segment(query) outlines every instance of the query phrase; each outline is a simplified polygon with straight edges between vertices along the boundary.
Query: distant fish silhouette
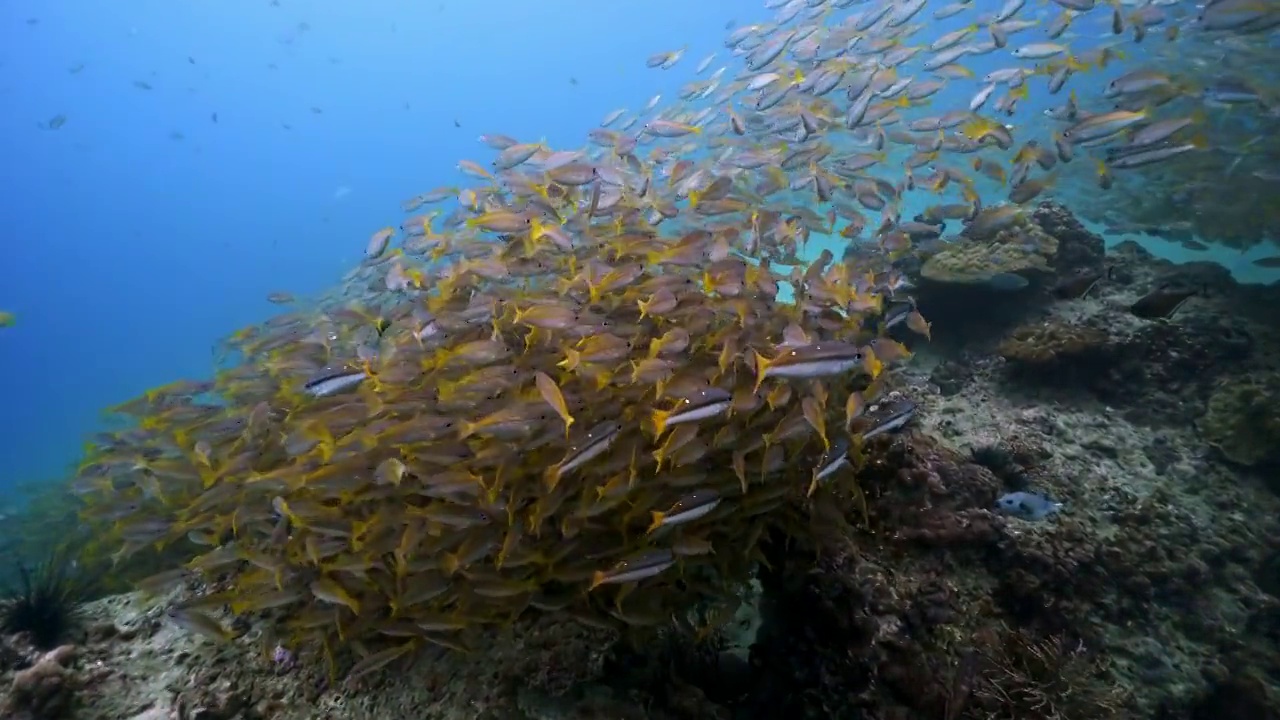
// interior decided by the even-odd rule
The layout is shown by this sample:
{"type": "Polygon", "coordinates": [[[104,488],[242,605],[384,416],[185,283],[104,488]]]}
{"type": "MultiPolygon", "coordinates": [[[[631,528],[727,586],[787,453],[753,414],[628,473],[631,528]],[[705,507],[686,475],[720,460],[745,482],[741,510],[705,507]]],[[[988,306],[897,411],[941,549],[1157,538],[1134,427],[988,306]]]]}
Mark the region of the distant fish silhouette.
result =
{"type": "Polygon", "coordinates": [[[1063,299],[1083,299],[1094,289],[1101,280],[1106,279],[1110,280],[1113,276],[1113,268],[1108,268],[1104,271],[1102,270],[1086,269],[1057,283],[1051,290],[1056,297],[1063,299]]]}
{"type": "Polygon", "coordinates": [[[1029,280],[1024,276],[1014,273],[1003,272],[993,275],[987,282],[988,287],[998,291],[1011,292],[1015,292],[1026,288],[1029,284],[1029,280]]]}
{"type": "Polygon", "coordinates": [[[1171,318],[1189,299],[1196,295],[1205,294],[1206,288],[1186,290],[1171,290],[1166,286],[1161,286],[1136,301],[1130,308],[1131,313],[1140,318],[1151,320],[1171,318]]]}

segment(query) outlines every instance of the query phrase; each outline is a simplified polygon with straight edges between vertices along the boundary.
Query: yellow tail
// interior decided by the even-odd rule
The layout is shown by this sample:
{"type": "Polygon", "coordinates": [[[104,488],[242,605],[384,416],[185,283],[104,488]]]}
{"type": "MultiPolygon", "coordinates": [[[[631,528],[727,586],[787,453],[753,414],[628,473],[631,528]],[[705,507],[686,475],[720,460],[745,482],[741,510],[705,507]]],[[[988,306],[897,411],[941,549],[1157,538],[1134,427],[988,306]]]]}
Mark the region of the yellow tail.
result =
{"type": "Polygon", "coordinates": [[[767,371],[770,365],[770,361],[765,358],[757,351],[753,350],[755,358],[756,382],[753,390],[753,394],[757,393],[766,377],[767,371]]]}
{"type": "Polygon", "coordinates": [[[666,516],[664,513],[657,511],[652,512],[653,521],[652,523],[646,532],[649,534],[654,532],[661,527],[666,516]]]}

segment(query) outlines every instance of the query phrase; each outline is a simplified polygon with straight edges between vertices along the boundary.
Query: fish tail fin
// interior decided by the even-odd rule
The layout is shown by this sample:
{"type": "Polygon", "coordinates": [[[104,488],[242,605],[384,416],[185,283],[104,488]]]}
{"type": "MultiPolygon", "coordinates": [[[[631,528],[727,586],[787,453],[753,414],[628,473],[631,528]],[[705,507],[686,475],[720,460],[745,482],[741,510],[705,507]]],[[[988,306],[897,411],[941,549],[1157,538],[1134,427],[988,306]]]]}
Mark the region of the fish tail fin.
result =
{"type": "Polygon", "coordinates": [[[755,360],[756,382],[753,388],[753,394],[757,393],[767,376],[767,372],[771,362],[765,358],[757,351],[753,350],[755,360]]]}
{"type": "Polygon", "coordinates": [[[594,590],[597,587],[605,583],[608,579],[606,573],[602,571],[597,571],[592,574],[592,579],[588,589],[588,591],[594,590]]]}
{"type": "Polygon", "coordinates": [[[566,348],[565,353],[565,359],[556,365],[563,368],[566,372],[572,372],[576,370],[581,362],[581,353],[571,348],[566,348]]]}
{"type": "Polygon", "coordinates": [[[883,370],[883,363],[876,357],[875,353],[868,348],[864,352],[863,367],[866,372],[874,379],[878,378],[883,370]]]}
{"type": "Polygon", "coordinates": [[[603,389],[607,385],[613,380],[614,376],[611,372],[604,371],[606,372],[601,372],[595,377],[597,390],[603,389]]]}
{"type": "Polygon", "coordinates": [[[464,440],[475,434],[477,427],[475,423],[463,421],[459,434],[459,439],[464,440]]]}
{"type": "Polygon", "coordinates": [[[448,577],[456,573],[459,568],[459,559],[456,554],[445,552],[440,562],[440,569],[444,571],[448,577]]]}
{"type": "Polygon", "coordinates": [[[669,411],[655,410],[651,413],[651,418],[655,428],[655,437],[660,436],[664,432],[671,414],[669,411]]]}
{"type": "Polygon", "coordinates": [[[543,475],[544,484],[546,485],[548,492],[555,490],[561,478],[561,465],[555,465],[548,468],[543,475]]]}
{"type": "Polygon", "coordinates": [[[665,514],[659,511],[653,511],[652,513],[653,521],[647,531],[647,534],[651,534],[661,527],[665,518],[665,514]]]}

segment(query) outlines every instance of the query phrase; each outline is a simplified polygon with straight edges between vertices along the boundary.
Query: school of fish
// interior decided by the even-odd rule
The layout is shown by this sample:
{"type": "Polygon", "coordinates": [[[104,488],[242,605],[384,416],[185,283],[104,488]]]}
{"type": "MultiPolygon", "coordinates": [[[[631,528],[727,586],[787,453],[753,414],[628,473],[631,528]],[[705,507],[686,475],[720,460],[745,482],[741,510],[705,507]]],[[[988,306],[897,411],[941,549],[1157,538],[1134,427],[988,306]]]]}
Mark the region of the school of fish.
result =
{"type": "MultiPolygon", "coordinates": [[[[1129,73],[1123,85],[1073,86],[1073,76],[1126,60],[1114,44],[1072,51],[1067,30],[1101,24],[1137,41],[1157,25],[1238,38],[1280,25],[1272,3],[1224,0],[1196,9],[1184,3],[1094,5],[1094,0],[1008,1],[1000,6],[903,0],[770,0],[773,22],[732,29],[725,43],[734,71],[703,59],[677,103],[611,113],[583,148],[563,150],[494,134],[482,137],[493,157],[458,165],[475,185],[429,190],[403,203],[408,219],[370,234],[362,261],[334,294],[308,307],[286,292],[269,299],[296,309],[231,336],[214,379],[168,384],[114,408],[130,427],[94,438],[74,484],[86,522],[109,529],[116,561],[152,548],[173,548],[186,562],[142,582],[151,591],[202,578],[214,591],[168,613],[172,622],[219,641],[232,637],[220,609],[273,619],[274,638],[291,647],[319,648],[332,665],[339,647],[358,647],[354,677],[375,671],[429,644],[470,648],[475,630],[534,611],[563,612],[592,624],[655,626],[699,604],[727,603],[760,558],[760,542],[772,533],[805,533],[816,507],[855,494],[864,442],[909,423],[915,405],[892,391],[894,371],[932,331],[909,297],[911,282],[896,266],[921,238],[938,239],[948,222],[993,231],[1017,222],[1065,163],[1089,154],[1101,178],[1201,151],[1201,117],[1165,118],[1158,100],[1177,80],[1129,73]],[[1065,109],[1048,121],[1010,122],[1031,90],[1063,94],[1065,109]],[[1008,67],[978,78],[961,61],[1000,52],[1008,67]],[[958,108],[933,107],[932,101],[956,82],[975,86],[958,108]],[[912,39],[944,19],[958,28],[923,44],[912,39]],[[928,208],[910,219],[900,211],[923,196],[928,208]],[[859,250],[837,259],[834,238],[859,250]]],[[[649,67],[666,71],[682,61],[683,49],[648,57],[649,67]]]]}

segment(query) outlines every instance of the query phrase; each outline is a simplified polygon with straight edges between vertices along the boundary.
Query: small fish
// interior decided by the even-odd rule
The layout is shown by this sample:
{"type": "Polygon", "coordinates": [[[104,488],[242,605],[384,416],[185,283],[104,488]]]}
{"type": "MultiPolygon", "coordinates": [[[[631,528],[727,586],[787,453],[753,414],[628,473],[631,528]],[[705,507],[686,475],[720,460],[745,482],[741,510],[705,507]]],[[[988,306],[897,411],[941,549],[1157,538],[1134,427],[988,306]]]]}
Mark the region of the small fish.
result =
{"type": "Polygon", "coordinates": [[[677,50],[652,54],[646,61],[646,67],[651,68],[668,69],[678,62],[684,54],[686,49],[683,47],[677,50]]]}
{"type": "Polygon", "coordinates": [[[1273,255],[1253,260],[1251,264],[1257,267],[1266,268],[1280,268],[1280,255],[1273,255]]]}
{"type": "Polygon", "coordinates": [[[807,494],[811,495],[821,483],[843,467],[851,467],[852,463],[849,458],[850,444],[848,440],[842,437],[836,440],[826,452],[819,459],[813,470],[813,477],[807,494]]]}
{"type": "Polygon", "coordinates": [[[14,313],[7,311],[0,311],[0,328],[13,327],[16,323],[16,316],[14,313]]]}
{"type": "Polygon", "coordinates": [[[539,370],[535,375],[536,386],[542,398],[560,417],[564,421],[566,436],[575,419],[570,413],[565,399],[559,387],[554,380],[539,370]]]}
{"type": "Polygon", "coordinates": [[[642,551],[622,560],[606,571],[598,571],[593,574],[589,590],[605,584],[619,584],[639,581],[659,574],[675,563],[675,554],[668,548],[642,551]]]}
{"type": "Polygon", "coordinates": [[[720,388],[710,387],[678,400],[676,405],[670,410],[654,410],[651,415],[656,434],[661,435],[666,428],[679,423],[694,422],[716,416],[729,410],[732,404],[732,394],[720,388]]]}
{"type": "Polygon", "coordinates": [[[221,623],[202,611],[192,608],[171,608],[165,612],[166,618],[183,629],[218,642],[230,642],[241,634],[227,628],[221,623]]]}
{"type": "Polygon", "coordinates": [[[903,398],[898,400],[881,403],[878,407],[864,415],[867,428],[859,433],[864,441],[881,434],[892,432],[900,429],[910,422],[915,416],[917,408],[916,402],[903,398]]]}
{"type": "Polygon", "coordinates": [[[652,511],[653,522],[647,532],[651,533],[662,527],[674,526],[690,522],[705,516],[717,507],[721,503],[721,498],[718,492],[709,489],[695,492],[682,498],[675,503],[666,511],[652,511]]]}
{"type": "Polygon", "coordinates": [[[343,392],[358,385],[368,377],[367,372],[337,369],[332,369],[323,372],[305,383],[303,387],[305,393],[314,397],[325,397],[343,392]]]}
{"type": "Polygon", "coordinates": [[[366,248],[365,255],[367,259],[374,260],[382,256],[386,250],[395,231],[393,227],[387,227],[377,231],[371,235],[366,248]]]}
{"type": "Polygon", "coordinates": [[[863,365],[865,357],[864,352],[858,347],[850,344],[837,342],[824,342],[791,349],[772,359],[767,359],[756,353],[756,369],[757,379],[755,390],[769,377],[798,378],[813,378],[841,374],[863,365]]]}
{"type": "Polygon", "coordinates": [[[1170,290],[1165,286],[1161,286],[1141,298],[1130,306],[1130,312],[1137,317],[1150,320],[1169,319],[1192,297],[1203,293],[1205,289],[1194,289],[1170,290]]]}
{"type": "Polygon", "coordinates": [[[1063,503],[1055,502],[1038,493],[1018,491],[1005,494],[997,500],[997,508],[1003,513],[1026,520],[1042,520],[1060,511],[1063,507],[1063,503]]]}
{"type": "Polygon", "coordinates": [[[663,120],[654,120],[644,125],[645,131],[652,135],[665,138],[673,138],[680,137],[691,134],[698,134],[702,132],[702,128],[689,124],[663,120]]]}
{"type": "Polygon", "coordinates": [[[562,476],[570,472],[605,453],[618,438],[622,428],[620,424],[614,421],[600,422],[584,435],[573,442],[561,462],[548,469],[544,477],[550,487],[554,487],[562,476]]]}
{"type": "Polygon", "coordinates": [[[1113,278],[1114,268],[1108,268],[1104,271],[1087,269],[1080,271],[1075,275],[1062,280],[1051,288],[1052,295],[1061,299],[1084,299],[1098,284],[1104,278],[1109,280],[1113,278]]]}
{"type": "Polygon", "coordinates": [[[347,607],[358,616],[360,612],[360,604],[341,584],[329,577],[322,577],[310,583],[310,589],[315,597],[324,602],[347,607]]]}
{"type": "Polygon", "coordinates": [[[384,460],[376,467],[374,475],[377,484],[398,486],[407,473],[407,467],[404,462],[397,458],[389,458],[384,460]]]}
{"type": "Polygon", "coordinates": [[[1027,288],[1029,284],[1029,280],[1024,276],[1016,273],[1002,272],[991,276],[987,281],[987,286],[995,290],[1003,292],[1016,292],[1027,288]]]}
{"type": "Polygon", "coordinates": [[[881,329],[887,330],[901,324],[905,323],[910,315],[915,309],[915,304],[909,301],[891,303],[885,309],[880,319],[881,329]]]}

